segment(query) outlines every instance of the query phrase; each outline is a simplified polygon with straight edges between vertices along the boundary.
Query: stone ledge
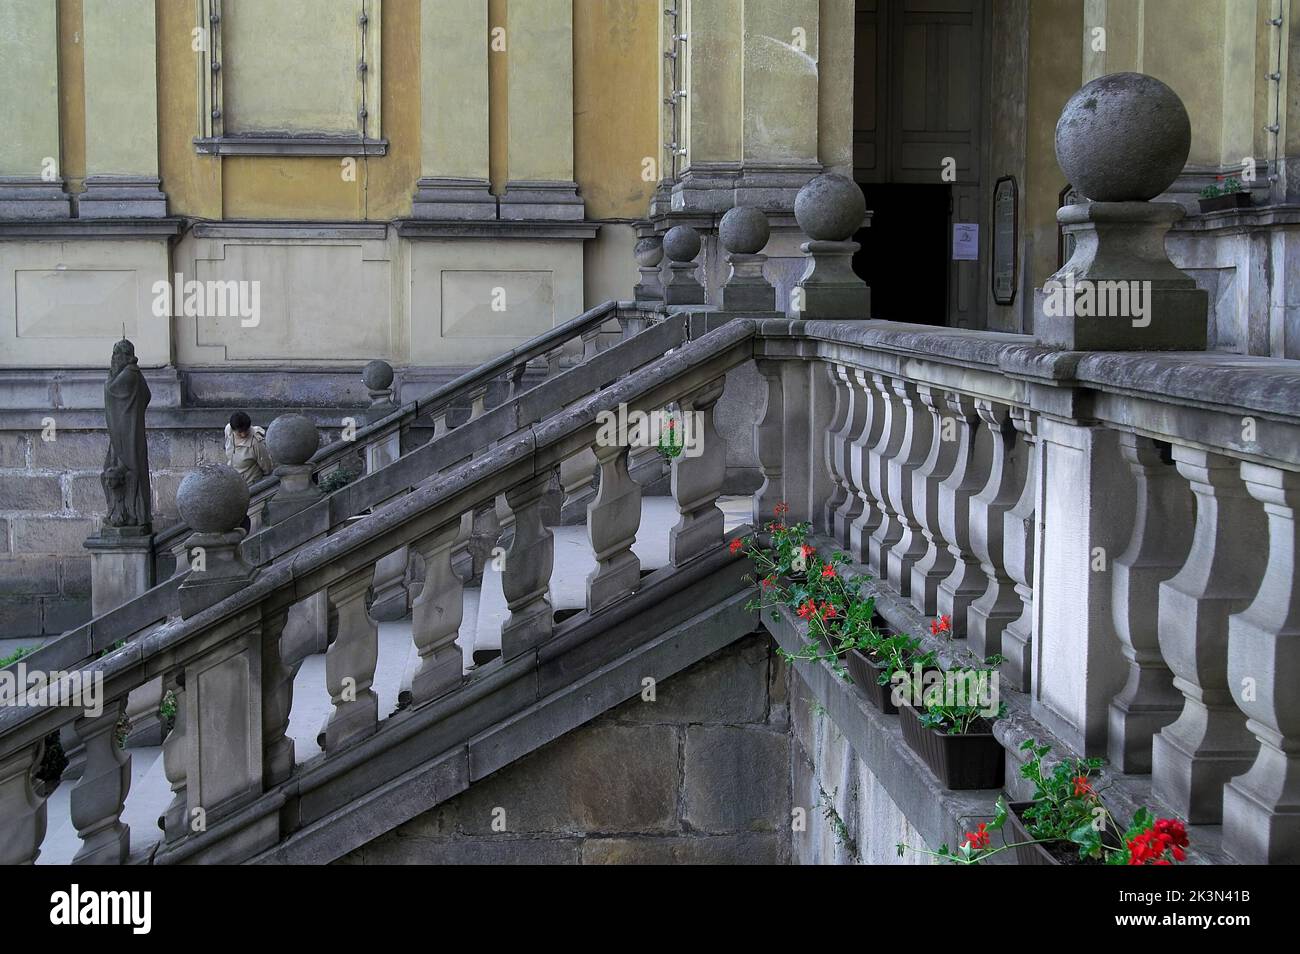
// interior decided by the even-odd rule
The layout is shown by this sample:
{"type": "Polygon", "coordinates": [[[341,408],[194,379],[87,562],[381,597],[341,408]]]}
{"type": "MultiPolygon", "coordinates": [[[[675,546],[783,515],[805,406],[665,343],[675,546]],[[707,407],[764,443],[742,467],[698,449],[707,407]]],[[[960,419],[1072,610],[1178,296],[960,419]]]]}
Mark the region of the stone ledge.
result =
{"type": "MultiPolygon", "coordinates": [[[[972,817],[991,817],[998,790],[956,792],[944,789],[903,739],[897,716],[886,716],[878,712],[858,689],[835,675],[827,663],[796,662],[792,668],[802,678],[837,726],[846,734],[853,749],[930,846],[958,844],[972,817]]],[[[872,577],[868,567],[850,562],[841,574],[849,579],[865,577],[877,610],[893,631],[920,635],[925,648],[935,650],[945,668],[980,664],[962,640],[940,639],[928,634],[928,621],[904,598],[872,577]]],[[[1019,777],[1020,745],[1028,737],[1052,746],[1054,755],[1076,755],[1064,742],[1030,716],[1028,695],[1002,687],[999,696],[1007,705],[1007,716],[995,723],[995,735],[1006,751],[1006,790],[1017,798],[1030,796],[1019,777]]],[[[1150,776],[1123,775],[1102,769],[1098,786],[1107,788],[1107,805],[1125,823],[1138,806],[1146,805],[1159,816],[1173,817],[1175,813],[1152,796],[1150,776]]],[[[1193,847],[1188,853],[1188,864],[1234,864],[1221,848],[1221,826],[1187,826],[1193,847]]],[[[784,649],[793,652],[803,645],[807,628],[783,607],[779,623],[765,615],[762,623],[784,649]]],[[[821,550],[844,550],[833,538],[814,534],[810,541],[821,550]]]]}

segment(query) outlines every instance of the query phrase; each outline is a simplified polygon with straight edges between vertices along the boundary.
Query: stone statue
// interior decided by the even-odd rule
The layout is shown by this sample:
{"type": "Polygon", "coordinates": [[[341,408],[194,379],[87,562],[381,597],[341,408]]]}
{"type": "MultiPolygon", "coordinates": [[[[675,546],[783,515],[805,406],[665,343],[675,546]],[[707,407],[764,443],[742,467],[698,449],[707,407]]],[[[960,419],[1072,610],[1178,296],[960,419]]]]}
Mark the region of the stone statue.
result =
{"type": "Polygon", "coordinates": [[[124,338],[114,345],[108,379],[105,386],[105,416],[110,445],[106,455],[101,479],[108,510],[103,526],[146,535],[151,531],[151,498],[145,416],[151,393],[136,360],[133,343],[124,338]]]}

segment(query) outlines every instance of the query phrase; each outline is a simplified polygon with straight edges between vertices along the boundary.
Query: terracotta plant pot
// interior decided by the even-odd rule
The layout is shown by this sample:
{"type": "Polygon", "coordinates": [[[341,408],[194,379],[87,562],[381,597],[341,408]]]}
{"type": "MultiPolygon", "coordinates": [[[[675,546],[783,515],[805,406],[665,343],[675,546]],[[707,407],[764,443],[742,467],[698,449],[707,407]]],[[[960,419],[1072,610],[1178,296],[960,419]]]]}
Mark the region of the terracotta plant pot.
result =
{"type": "Polygon", "coordinates": [[[994,737],[988,722],[982,718],[977,720],[971,733],[953,735],[925,727],[921,724],[918,712],[908,704],[898,708],[904,738],[908,744],[925,762],[935,776],[950,790],[963,790],[1001,788],[1004,781],[1004,750],[994,737]]]}
{"type": "MultiPolygon", "coordinates": [[[[1006,842],[1017,845],[1012,849],[1018,865],[1067,865],[1074,864],[1091,865],[1104,864],[1100,860],[1078,858],[1078,845],[1067,840],[1063,840],[1030,844],[1015,844],[1032,840],[1032,836],[1028,831],[1021,817],[1022,812],[1034,803],[1030,801],[1008,803],[1008,814],[1003,830],[1006,842]]],[[[1108,847],[1119,848],[1119,840],[1110,832],[1102,836],[1108,847]]]]}
{"type": "Polygon", "coordinates": [[[1210,198],[1198,198],[1200,213],[1214,212],[1232,209],[1247,208],[1251,206],[1250,192],[1239,191],[1210,198]]]}
{"type": "MultiPolygon", "coordinates": [[[[873,706],[884,715],[896,715],[899,711],[892,698],[894,687],[892,683],[880,684],[879,677],[885,668],[869,655],[857,650],[850,650],[846,657],[847,670],[854,683],[860,687],[873,706]]],[[[929,672],[936,667],[927,667],[923,672],[929,672]]]]}

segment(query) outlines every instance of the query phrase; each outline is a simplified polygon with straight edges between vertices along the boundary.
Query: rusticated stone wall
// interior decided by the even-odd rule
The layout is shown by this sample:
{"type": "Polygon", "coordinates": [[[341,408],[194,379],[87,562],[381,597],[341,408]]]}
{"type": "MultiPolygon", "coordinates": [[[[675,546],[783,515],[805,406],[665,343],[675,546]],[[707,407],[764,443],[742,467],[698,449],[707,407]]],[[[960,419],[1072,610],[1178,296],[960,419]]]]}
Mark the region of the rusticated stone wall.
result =
{"type": "Polygon", "coordinates": [[[402,825],[339,861],[354,864],[433,863],[787,863],[791,857],[790,733],[787,699],[788,668],[775,656],[771,640],[765,634],[747,636],[657,686],[653,703],[637,697],[478,783],[462,795],[402,825]]]}

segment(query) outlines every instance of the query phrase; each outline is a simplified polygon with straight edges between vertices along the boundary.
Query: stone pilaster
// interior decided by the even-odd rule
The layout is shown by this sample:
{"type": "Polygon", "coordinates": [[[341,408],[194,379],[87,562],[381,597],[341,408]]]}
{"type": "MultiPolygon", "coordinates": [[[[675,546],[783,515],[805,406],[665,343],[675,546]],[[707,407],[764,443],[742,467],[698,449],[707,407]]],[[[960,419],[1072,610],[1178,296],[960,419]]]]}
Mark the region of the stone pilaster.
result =
{"type": "Polygon", "coordinates": [[[5,93],[0,99],[0,162],[0,219],[37,219],[68,218],[71,202],[65,191],[60,152],[58,82],[58,38],[57,5],[43,0],[12,0],[6,4],[4,29],[0,33],[0,87],[5,93]]]}

